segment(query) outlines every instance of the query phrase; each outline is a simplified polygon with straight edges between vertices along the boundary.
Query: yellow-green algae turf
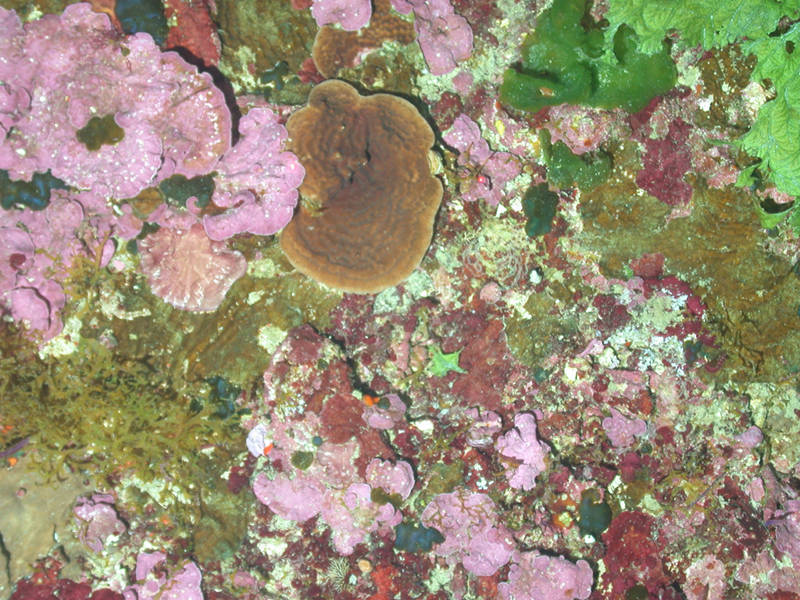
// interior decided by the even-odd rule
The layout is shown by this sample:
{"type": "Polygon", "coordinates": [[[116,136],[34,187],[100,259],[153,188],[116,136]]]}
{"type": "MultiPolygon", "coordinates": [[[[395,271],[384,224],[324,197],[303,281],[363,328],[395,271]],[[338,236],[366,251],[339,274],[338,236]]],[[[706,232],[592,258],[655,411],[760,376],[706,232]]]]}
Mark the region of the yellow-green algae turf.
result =
{"type": "MultiPolygon", "coordinates": [[[[98,341],[82,339],[77,352],[66,356],[39,358],[34,345],[20,337],[19,333],[4,325],[0,331],[0,394],[2,401],[0,412],[0,447],[6,447],[30,435],[31,442],[25,449],[31,453],[35,467],[49,477],[58,478],[67,468],[85,473],[99,489],[107,487],[111,481],[130,476],[144,482],[166,478],[190,499],[197,496],[195,482],[205,480],[207,465],[201,465],[206,451],[228,455],[227,448],[241,443],[242,432],[235,421],[215,418],[216,407],[203,402],[209,391],[200,388],[176,390],[164,374],[145,359],[131,360],[115,355],[98,341]]],[[[228,467],[223,460],[216,464],[218,476],[228,467]]]]}

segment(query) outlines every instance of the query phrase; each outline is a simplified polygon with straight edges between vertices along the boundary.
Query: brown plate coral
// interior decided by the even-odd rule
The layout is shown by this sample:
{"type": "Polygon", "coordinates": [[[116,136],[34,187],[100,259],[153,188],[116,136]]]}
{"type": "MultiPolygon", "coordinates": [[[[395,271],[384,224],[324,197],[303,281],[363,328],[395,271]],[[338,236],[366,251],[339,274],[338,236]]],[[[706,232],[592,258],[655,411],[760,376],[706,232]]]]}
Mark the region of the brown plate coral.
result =
{"type": "Polygon", "coordinates": [[[434,142],[433,131],[414,106],[404,99],[386,93],[363,97],[348,83],[330,79],[313,88],[306,107],[291,116],[287,123],[291,150],[295,152],[306,170],[306,178],[300,187],[301,205],[293,219],[281,234],[280,244],[288,259],[299,271],[331,287],[350,292],[374,293],[396,284],[406,278],[420,262],[431,240],[434,218],[442,198],[442,184],[431,173],[427,155],[434,142]]]}

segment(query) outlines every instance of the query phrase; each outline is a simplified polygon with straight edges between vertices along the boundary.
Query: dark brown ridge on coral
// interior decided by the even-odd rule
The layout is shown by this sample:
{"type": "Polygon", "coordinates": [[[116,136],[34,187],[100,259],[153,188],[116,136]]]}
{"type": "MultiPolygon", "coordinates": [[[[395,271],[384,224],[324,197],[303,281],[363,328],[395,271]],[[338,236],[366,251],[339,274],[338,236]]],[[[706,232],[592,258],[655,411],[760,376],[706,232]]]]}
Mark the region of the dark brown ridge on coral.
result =
{"type": "Polygon", "coordinates": [[[442,198],[442,184],[431,173],[427,155],[435,139],[431,128],[413,105],[404,99],[386,93],[363,97],[349,84],[335,79],[317,85],[309,96],[308,105],[290,117],[287,123],[291,150],[297,154],[306,171],[306,178],[300,188],[301,204],[294,218],[280,236],[281,247],[292,264],[304,274],[331,287],[350,292],[375,293],[398,283],[407,277],[420,262],[431,240],[434,218],[442,198]]]}

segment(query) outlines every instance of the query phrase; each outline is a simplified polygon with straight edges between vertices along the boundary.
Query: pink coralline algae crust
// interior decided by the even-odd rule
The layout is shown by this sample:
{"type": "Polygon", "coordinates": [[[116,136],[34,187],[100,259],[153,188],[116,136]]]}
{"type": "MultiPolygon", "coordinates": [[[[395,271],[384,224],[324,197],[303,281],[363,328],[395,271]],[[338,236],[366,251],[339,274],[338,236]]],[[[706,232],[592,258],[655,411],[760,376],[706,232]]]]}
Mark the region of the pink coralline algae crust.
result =
{"type": "Polygon", "coordinates": [[[283,228],[291,219],[298,197],[297,189],[306,174],[295,154],[281,150],[288,135],[278,116],[267,107],[257,107],[250,110],[239,122],[240,139],[222,158],[216,168],[215,189],[212,200],[218,207],[226,209],[224,213],[204,217],[203,224],[210,239],[220,241],[245,232],[260,235],[271,235],[283,228]]]}
{"type": "Polygon", "coordinates": [[[5,296],[5,301],[10,307],[10,313],[15,322],[21,323],[32,331],[41,332],[44,342],[59,334],[63,327],[59,314],[60,310],[65,306],[66,298],[60,286],[51,280],[42,282],[38,287],[17,287],[9,291],[5,296]]]}
{"type": "Polygon", "coordinates": [[[0,148],[0,168],[8,170],[12,179],[30,180],[34,172],[50,171],[71,186],[118,198],[131,197],[160,180],[176,173],[191,177],[209,172],[230,145],[231,118],[222,91],[215,87],[209,74],[201,74],[174,52],[162,53],[147,33],[121,37],[105,14],[95,13],[87,3],[69,5],[62,15],[47,15],[23,26],[14,12],[0,9],[0,53],[5,59],[0,65],[0,78],[4,83],[4,100],[0,105],[0,124],[5,135],[0,148]],[[77,139],[77,131],[85,127],[91,118],[111,115],[124,132],[123,139],[91,151],[77,139]]]}
{"type": "Polygon", "coordinates": [[[734,438],[741,445],[746,448],[754,448],[763,442],[763,432],[756,426],[752,426],[734,438]]]}
{"type": "MultiPolygon", "coordinates": [[[[307,404],[301,423],[309,422],[313,418],[318,419],[318,425],[314,426],[311,436],[318,435],[324,440],[321,450],[328,443],[339,446],[351,442],[359,447],[358,456],[354,459],[356,468],[351,470],[362,476],[370,460],[375,457],[392,458],[394,454],[391,448],[383,441],[379,431],[368,426],[362,417],[365,403],[354,396],[351,379],[353,373],[338,349],[307,325],[292,329],[274,354],[271,365],[264,373],[265,403],[253,407],[255,414],[261,414],[268,419],[263,407],[273,407],[280,395],[289,393],[296,397],[302,397],[307,404]],[[320,353],[328,354],[327,366],[321,370],[319,361],[320,353]]],[[[279,441],[276,436],[274,453],[281,452],[279,441]]],[[[290,424],[296,432],[299,421],[291,420],[290,424]]],[[[277,423],[271,422],[273,430],[277,423]]]]}
{"type": "Polygon", "coordinates": [[[778,550],[789,555],[793,560],[796,567],[800,565],[800,500],[790,500],[785,503],[784,509],[775,512],[769,522],[775,529],[775,545],[778,550]]]}
{"type": "Polygon", "coordinates": [[[496,413],[492,411],[482,411],[477,408],[471,408],[466,412],[467,416],[474,420],[467,433],[467,444],[474,447],[485,448],[492,445],[493,436],[502,429],[502,421],[500,416],[496,413]]]}
{"type": "Polygon", "coordinates": [[[403,499],[408,498],[414,486],[415,482],[413,471],[411,466],[408,462],[400,460],[395,463],[388,460],[383,460],[376,458],[371,461],[367,467],[366,472],[366,481],[374,488],[379,487],[389,494],[397,494],[403,499]]]}
{"type": "Polygon", "coordinates": [[[643,156],[643,168],[637,173],[636,180],[637,185],[663,202],[670,206],[686,205],[692,197],[692,186],[684,180],[684,176],[691,169],[691,153],[688,147],[687,142],[690,130],[690,126],[680,118],[670,123],[668,133],[661,139],[644,138],[643,142],[647,153],[643,156]]]}
{"type": "Polygon", "coordinates": [[[355,31],[368,24],[372,13],[371,0],[314,0],[311,9],[312,15],[319,27],[331,24],[338,24],[346,31],[355,31]]]}
{"type": "Polygon", "coordinates": [[[549,107],[547,113],[548,119],[544,126],[551,133],[551,143],[561,141],[567,145],[573,153],[579,155],[596,150],[605,142],[611,138],[620,134],[621,125],[618,116],[612,111],[603,110],[566,104],[549,107]]]}
{"type": "Polygon", "coordinates": [[[724,600],[727,588],[726,579],[726,572],[724,564],[712,555],[708,555],[693,563],[686,571],[686,582],[681,588],[688,600],[724,600]]]}
{"type": "Polygon", "coordinates": [[[736,580],[750,586],[753,598],[774,598],[778,600],[796,600],[800,595],[800,580],[796,566],[785,562],[778,563],[770,550],[763,550],[753,557],[747,560],[738,566],[735,576],[736,580]],[[770,574],[766,578],[765,574],[770,574]]]}
{"type": "Polygon", "coordinates": [[[585,600],[591,595],[593,576],[591,568],[587,562],[582,560],[573,563],[562,557],[554,557],[543,555],[536,551],[521,553],[512,563],[509,571],[508,582],[499,584],[498,589],[501,599],[506,600],[585,600]]]}
{"type": "Polygon", "coordinates": [[[163,227],[139,241],[140,267],[153,293],[176,308],[191,311],[213,311],[221,304],[228,290],[246,271],[246,261],[240,252],[229,250],[225,244],[209,239],[200,224],[196,223],[188,229],[163,227]]]}
{"type": "Polygon", "coordinates": [[[369,533],[376,531],[387,533],[402,521],[402,514],[389,503],[377,504],[371,500],[371,486],[365,483],[356,483],[349,486],[343,493],[330,494],[326,496],[321,512],[322,519],[332,528],[332,540],[334,547],[339,554],[346,556],[352,554],[356,545],[364,541],[369,533]]]}
{"type": "Polygon", "coordinates": [[[114,252],[114,244],[108,239],[113,229],[113,217],[102,199],[90,192],[71,194],[63,190],[54,190],[50,204],[42,211],[18,210],[0,211],[0,306],[8,310],[14,320],[26,326],[32,336],[47,341],[59,333],[63,326],[59,315],[66,302],[66,296],[61,285],[76,257],[81,256],[97,260],[100,266],[106,266],[114,252]]]}
{"type": "Polygon", "coordinates": [[[403,422],[405,418],[406,406],[397,394],[389,394],[385,396],[389,403],[388,408],[382,408],[377,403],[366,407],[363,412],[362,417],[370,427],[377,429],[385,430],[393,428],[397,424],[403,422]]]}
{"type": "MultiPolygon", "coordinates": [[[[400,461],[395,464],[370,458],[387,451],[370,445],[365,439],[378,434],[362,423],[353,431],[364,430],[355,438],[349,428],[344,436],[336,438],[328,432],[324,416],[307,409],[302,416],[258,422],[251,430],[247,440],[248,449],[252,455],[265,455],[263,448],[272,446],[266,454],[271,471],[257,473],[253,481],[253,490],[259,500],[282,518],[303,522],[317,516],[331,528],[330,538],[334,549],[339,555],[349,555],[375,531],[382,536],[391,535],[392,528],[402,520],[402,514],[389,503],[381,504],[372,501],[373,487],[383,487],[387,492],[407,496],[414,485],[413,471],[408,463],[400,461]],[[356,462],[362,455],[369,463],[362,470],[356,462]],[[311,460],[301,465],[297,463],[297,456],[304,456],[311,460]]],[[[308,327],[301,327],[289,335],[276,354],[280,357],[264,375],[267,399],[280,390],[280,377],[301,377],[305,386],[310,382],[299,365],[309,361],[316,366],[319,351],[329,352],[333,348],[308,327]],[[294,363],[295,373],[287,372],[284,367],[294,363]]],[[[321,390],[330,390],[337,385],[326,375],[312,377],[321,390]]],[[[336,398],[353,397],[339,389],[328,402],[336,398]]],[[[330,361],[329,368],[335,368],[337,361],[330,361]]],[[[355,412],[355,421],[361,421],[355,412]]]]}
{"type": "Polygon", "coordinates": [[[187,562],[180,571],[170,572],[168,577],[159,565],[166,561],[166,555],[162,552],[154,552],[150,553],[142,552],[137,558],[135,573],[137,583],[125,589],[123,594],[125,600],[203,600],[203,593],[201,589],[202,573],[195,563],[187,562]]]}
{"type": "Polygon", "coordinates": [[[462,113],[455,120],[451,129],[443,135],[444,141],[459,151],[458,163],[464,173],[464,183],[461,187],[461,199],[468,201],[482,199],[492,206],[497,205],[502,198],[504,185],[520,173],[520,166],[514,156],[506,152],[493,152],[481,134],[478,124],[462,113]]]}
{"type": "Polygon", "coordinates": [[[297,474],[292,480],[285,474],[279,474],[273,479],[269,479],[265,473],[259,473],[253,483],[253,490],[258,500],[267,506],[275,513],[286,519],[303,522],[319,514],[322,508],[325,491],[324,486],[313,478],[303,474],[297,474]]]}
{"type": "MultiPolygon", "coordinates": [[[[453,312],[444,317],[457,327],[457,336],[464,344],[459,359],[459,364],[466,373],[453,374],[452,393],[461,397],[466,405],[476,405],[491,410],[498,410],[502,403],[503,392],[514,370],[515,362],[508,349],[507,341],[502,320],[477,313],[457,313],[453,312]],[[486,356],[492,356],[492,361],[486,360],[486,356]]],[[[446,383],[448,378],[442,378],[446,383]]]]}
{"type": "Polygon", "coordinates": [[[502,19],[502,12],[496,0],[451,0],[456,12],[464,17],[468,22],[476,38],[480,38],[491,44],[497,44],[497,39],[491,31],[493,25],[497,20],[502,19]]]}
{"type": "Polygon", "coordinates": [[[107,539],[112,536],[121,535],[126,529],[124,523],[120,520],[114,506],[114,497],[108,494],[95,494],[89,498],[79,498],[73,510],[79,522],[79,539],[94,552],[101,552],[107,539]]]}
{"type": "Polygon", "coordinates": [[[389,503],[380,505],[371,500],[372,487],[365,483],[352,483],[346,489],[340,490],[327,487],[315,476],[297,472],[292,480],[283,472],[271,480],[261,472],[254,481],[253,490],[258,499],[283,518],[302,522],[318,515],[331,529],[334,548],[341,555],[351,555],[355,546],[365,540],[369,533],[380,529],[387,532],[402,520],[402,514],[389,503]]]}
{"type": "Polygon", "coordinates": [[[451,493],[439,494],[430,502],[421,515],[421,522],[427,527],[434,527],[445,537],[445,541],[434,546],[434,550],[437,555],[445,557],[449,564],[462,563],[465,569],[475,575],[484,576],[492,575],[510,560],[514,549],[514,543],[510,531],[503,525],[498,523],[498,514],[496,506],[489,496],[481,493],[474,493],[464,489],[460,489],[451,493]]]}
{"type": "Polygon", "coordinates": [[[535,416],[529,413],[520,413],[515,416],[514,420],[515,428],[498,438],[495,447],[503,456],[515,459],[519,464],[506,466],[506,475],[509,479],[509,486],[527,491],[533,488],[537,476],[546,469],[545,459],[550,449],[548,445],[538,440],[535,416]]]}
{"type": "Polygon", "coordinates": [[[424,57],[432,74],[439,75],[448,73],[455,69],[458,63],[470,57],[473,46],[473,33],[468,22],[461,16],[456,14],[449,0],[392,0],[393,7],[399,12],[406,14],[413,10],[415,17],[414,25],[424,57]]]}
{"type": "Polygon", "coordinates": [[[641,418],[630,419],[624,416],[614,408],[610,408],[611,416],[604,419],[602,425],[613,446],[619,448],[624,448],[634,444],[634,436],[640,436],[646,434],[647,427],[645,422],[641,418]]]}
{"type": "MultiPolygon", "coordinates": [[[[480,111],[479,116],[484,131],[491,132],[496,139],[513,154],[520,157],[526,156],[530,152],[531,136],[530,126],[513,119],[505,109],[492,97],[485,97],[477,107],[480,111]]],[[[534,182],[543,181],[543,177],[539,176],[534,182]]]]}

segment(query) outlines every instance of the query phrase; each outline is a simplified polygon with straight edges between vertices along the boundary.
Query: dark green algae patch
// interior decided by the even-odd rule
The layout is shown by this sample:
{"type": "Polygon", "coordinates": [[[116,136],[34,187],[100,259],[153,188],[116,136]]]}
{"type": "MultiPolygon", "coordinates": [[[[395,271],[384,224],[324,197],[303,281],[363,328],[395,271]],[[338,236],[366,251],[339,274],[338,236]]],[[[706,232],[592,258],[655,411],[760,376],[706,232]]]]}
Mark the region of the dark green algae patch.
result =
{"type": "Polygon", "coordinates": [[[125,32],[131,34],[142,32],[149,33],[153,38],[156,44],[160,45],[164,43],[168,32],[168,27],[161,0],[115,0],[115,13],[125,32]]]}
{"type": "Polygon", "coordinates": [[[17,207],[27,207],[33,210],[42,210],[49,205],[51,191],[57,189],[67,189],[68,187],[64,181],[53,176],[49,170],[45,173],[34,173],[30,181],[16,180],[11,180],[6,170],[0,170],[0,203],[4,209],[8,210],[17,207]]]}
{"type": "Polygon", "coordinates": [[[113,113],[102,117],[95,116],[89,119],[86,125],[76,132],[77,139],[90,151],[96,151],[105,145],[113,145],[121,141],[124,137],[124,130],[116,123],[113,113]]]}

